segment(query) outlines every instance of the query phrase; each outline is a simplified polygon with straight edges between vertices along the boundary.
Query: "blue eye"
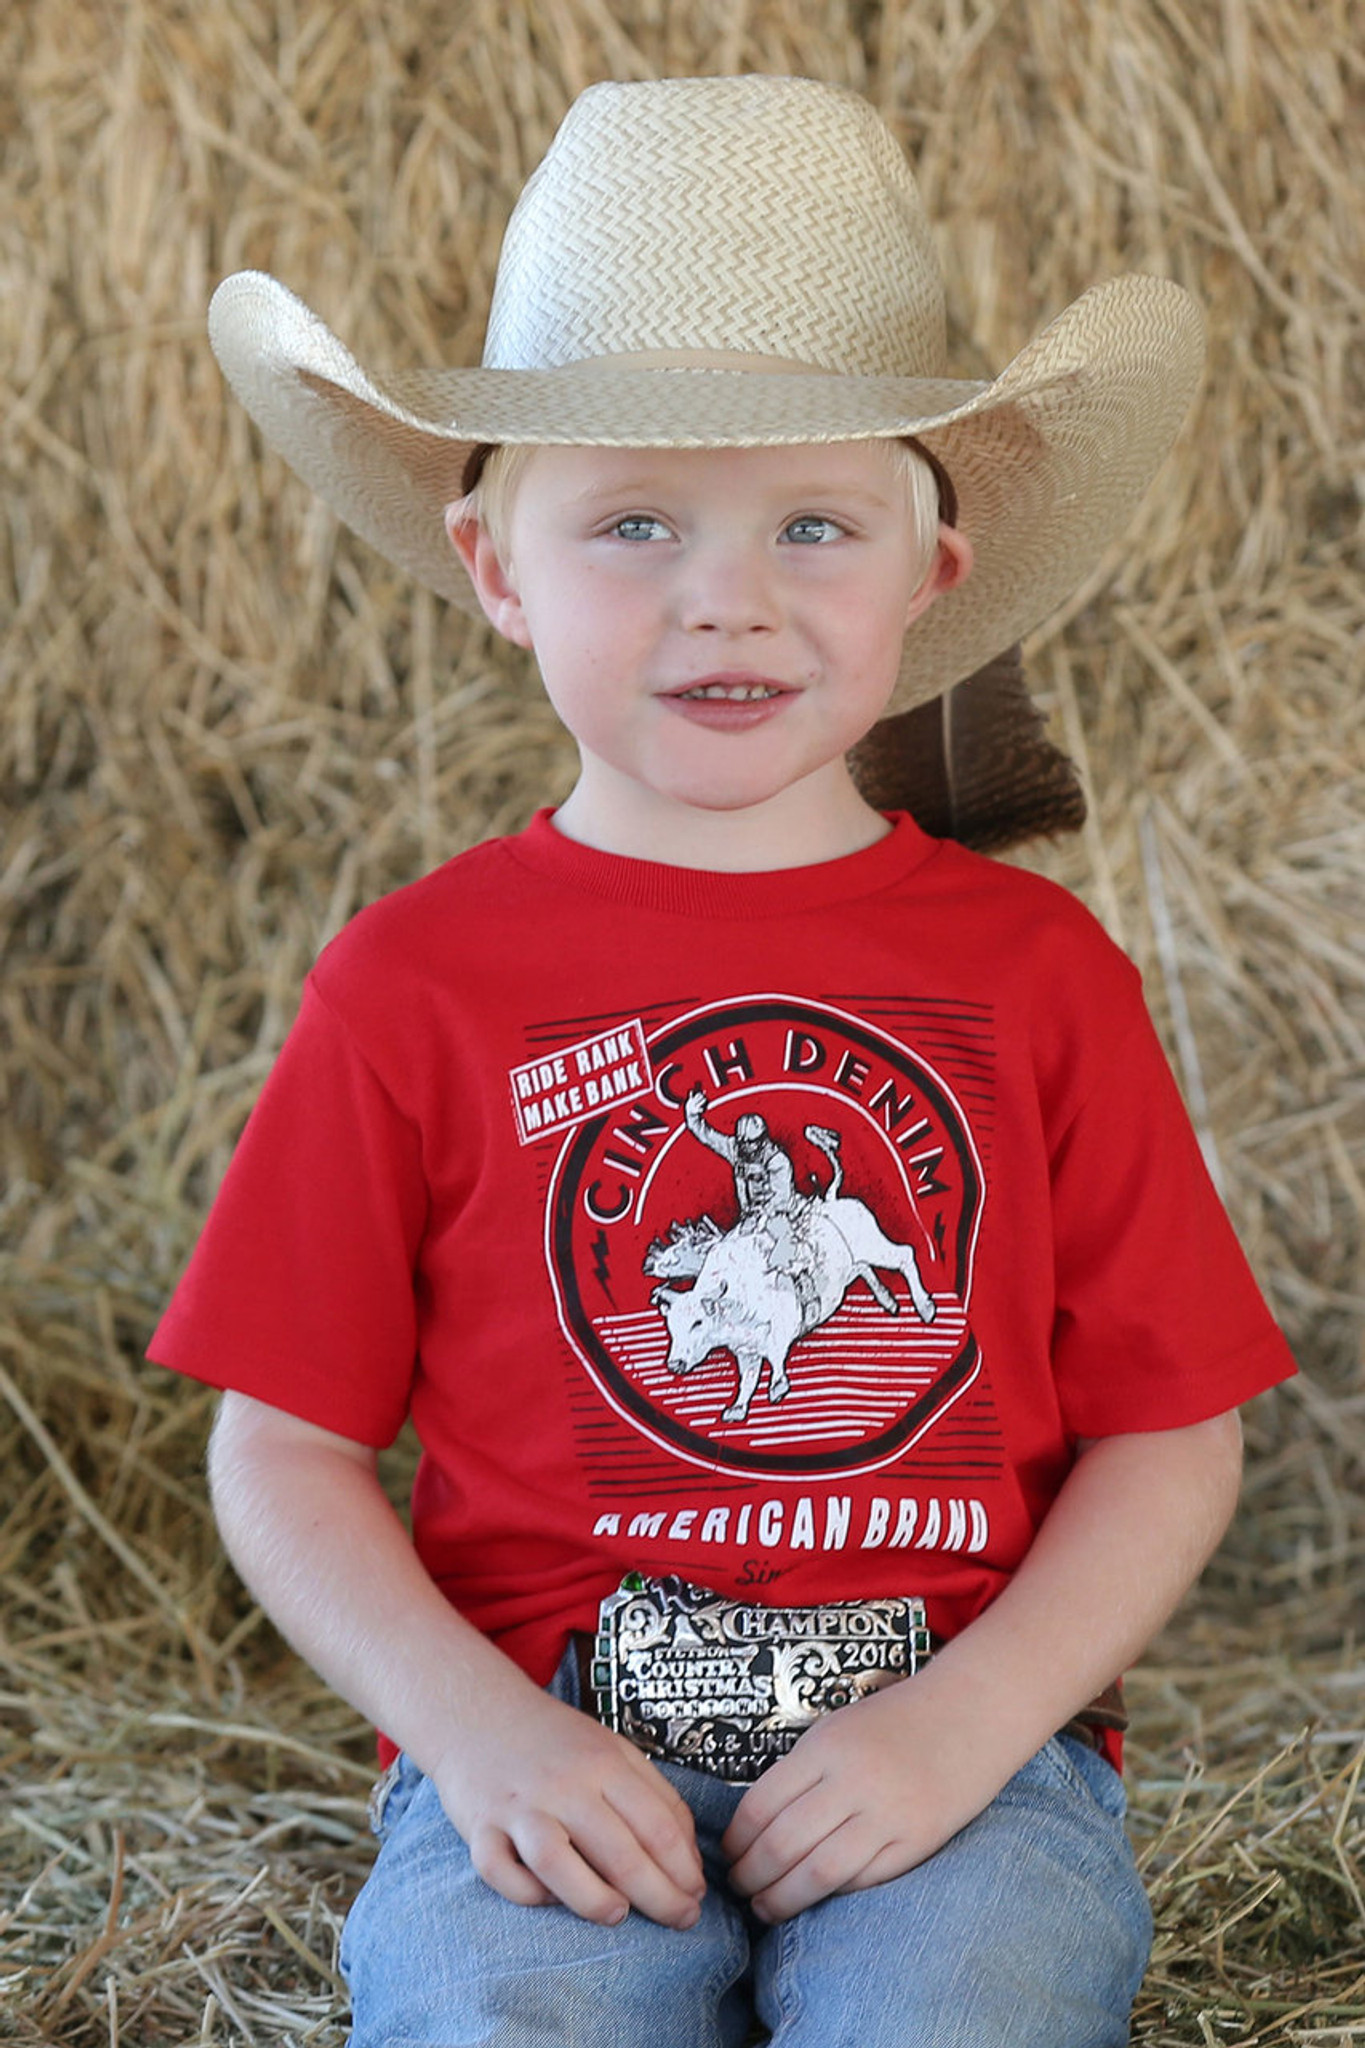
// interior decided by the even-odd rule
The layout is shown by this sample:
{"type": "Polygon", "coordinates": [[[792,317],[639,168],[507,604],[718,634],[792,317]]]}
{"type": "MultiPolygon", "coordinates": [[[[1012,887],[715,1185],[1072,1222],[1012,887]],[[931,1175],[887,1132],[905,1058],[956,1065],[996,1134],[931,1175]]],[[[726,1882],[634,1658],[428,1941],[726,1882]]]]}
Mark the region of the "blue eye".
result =
{"type": "Polygon", "coordinates": [[[613,536],[632,542],[650,540],[667,534],[667,529],[662,521],[650,515],[626,515],[615,523],[611,530],[613,536]]]}
{"type": "Polygon", "coordinates": [[[834,521],[827,518],[811,515],[804,515],[795,519],[784,529],[783,538],[788,541],[803,544],[819,544],[839,538],[844,530],[834,521]]]}

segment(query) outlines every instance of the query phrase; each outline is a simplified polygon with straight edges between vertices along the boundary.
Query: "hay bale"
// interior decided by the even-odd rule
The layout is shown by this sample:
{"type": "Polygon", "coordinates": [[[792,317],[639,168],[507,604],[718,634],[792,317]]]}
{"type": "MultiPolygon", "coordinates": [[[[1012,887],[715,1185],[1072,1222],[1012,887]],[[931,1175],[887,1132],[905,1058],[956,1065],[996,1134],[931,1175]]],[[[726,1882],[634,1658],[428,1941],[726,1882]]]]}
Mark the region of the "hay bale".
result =
{"type": "Polygon", "coordinates": [[[0,1549],[9,1600],[0,1653],[0,2037],[29,2042],[342,2040],[335,1931],[367,1856],[360,1821],[369,1737],[283,1650],[221,1560],[198,1475],[209,1397],[143,1366],[141,1351],[284,1030],[309,959],[354,908],[564,791],[572,754],[515,657],[402,581],[307,497],[226,398],[202,337],[205,299],[223,270],[258,263],[296,285],[368,359],[412,364],[475,357],[503,219],[571,96],[594,78],[745,69],[804,71],[865,89],[914,153],[940,234],[959,369],[999,365],[1088,282],[1126,267],[1174,274],[1209,308],[1213,343],[1203,403],[1130,537],[1030,651],[1033,677],[1094,795],[1084,839],[1033,857],[1085,895],[1138,960],[1234,1216],[1305,1369],[1301,1381],[1256,1408],[1245,1509],[1198,1597],[1135,1677],[1131,1791],[1163,1930],[1136,2028],[1144,2043],[1347,2041],[1365,2030],[1362,1858],[1365,1679],[1358,1638],[1365,1419],[1360,1347],[1365,1148],[1362,453],[1359,284],[1365,226],[1349,147],[1362,122],[1360,62],[1339,0],[1021,0],[1018,5],[709,0],[684,12],[646,0],[332,6],[14,1],[0,19],[0,440],[7,479],[0,531],[0,870],[4,1264],[0,1271],[0,1549]]]}

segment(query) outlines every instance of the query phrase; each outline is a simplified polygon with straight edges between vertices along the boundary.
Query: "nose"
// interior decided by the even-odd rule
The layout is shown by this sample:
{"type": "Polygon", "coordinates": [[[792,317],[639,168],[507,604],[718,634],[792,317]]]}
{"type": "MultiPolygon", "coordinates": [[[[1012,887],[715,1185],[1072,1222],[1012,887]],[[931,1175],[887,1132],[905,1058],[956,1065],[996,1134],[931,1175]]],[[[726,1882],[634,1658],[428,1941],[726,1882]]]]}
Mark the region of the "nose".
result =
{"type": "Polygon", "coordinates": [[[685,566],[679,603],[681,625],[689,632],[713,632],[734,636],[775,631],[782,622],[775,567],[764,546],[726,537],[692,551],[685,566]]]}

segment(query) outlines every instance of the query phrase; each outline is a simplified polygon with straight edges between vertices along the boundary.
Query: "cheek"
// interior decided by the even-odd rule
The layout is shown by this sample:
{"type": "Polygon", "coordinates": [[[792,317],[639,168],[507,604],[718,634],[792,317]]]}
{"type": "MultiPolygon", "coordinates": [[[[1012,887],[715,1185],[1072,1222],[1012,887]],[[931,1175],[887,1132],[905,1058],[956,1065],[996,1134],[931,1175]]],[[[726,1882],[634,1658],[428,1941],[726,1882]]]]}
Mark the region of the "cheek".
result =
{"type": "Polygon", "coordinates": [[[842,632],[845,645],[862,660],[875,665],[885,661],[893,654],[898,667],[900,650],[913,610],[914,590],[900,563],[887,580],[867,579],[855,590],[849,592],[843,608],[842,632]]]}
{"type": "Polygon", "coordinates": [[[887,634],[902,638],[918,608],[917,600],[924,577],[912,573],[902,557],[896,561],[894,573],[883,587],[881,608],[887,634]]]}
{"type": "Polygon", "coordinates": [[[538,586],[527,609],[535,646],[548,656],[570,661],[597,659],[630,642],[639,629],[641,606],[637,595],[628,584],[587,571],[566,573],[538,586]]]}
{"type": "Polygon", "coordinates": [[[850,645],[869,646],[904,635],[912,612],[919,583],[901,550],[886,550],[864,560],[851,572],[830,580],[818,597],[826,631],[842,636],[850,645]]]}

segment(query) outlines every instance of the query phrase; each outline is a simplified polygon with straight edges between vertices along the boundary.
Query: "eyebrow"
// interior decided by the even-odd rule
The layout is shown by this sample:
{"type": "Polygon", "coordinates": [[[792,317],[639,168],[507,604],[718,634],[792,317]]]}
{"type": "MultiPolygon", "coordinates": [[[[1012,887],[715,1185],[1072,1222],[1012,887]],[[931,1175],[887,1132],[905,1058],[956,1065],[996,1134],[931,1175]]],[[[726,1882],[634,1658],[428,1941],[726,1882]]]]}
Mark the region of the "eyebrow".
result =
{"type": "Polygon", "coordinates": [[[620,480],[587,483],[573,494],[570,502],[574,504],[587,504],[602,500],[637,497],[648,498],[660,489],[657,478],[627,476],[620,480]]]}
{"type": "MultiPolygon", "coordinates": [[[[800,477],[790,485],[783,485],[774,493],[788,506],[813,505],[826,498],[880,507],[892,502],[895,496],[894,479],[889,476],[885,491],[859,483],[838,481],[827,476],[800,477]]],[[[678,487],[646,472],[628,473],[621,478],[587,483],[574,493],[570,503],[588,507],[599,502],[638,498],[642,501],[671,496],[678,487]]]]}

